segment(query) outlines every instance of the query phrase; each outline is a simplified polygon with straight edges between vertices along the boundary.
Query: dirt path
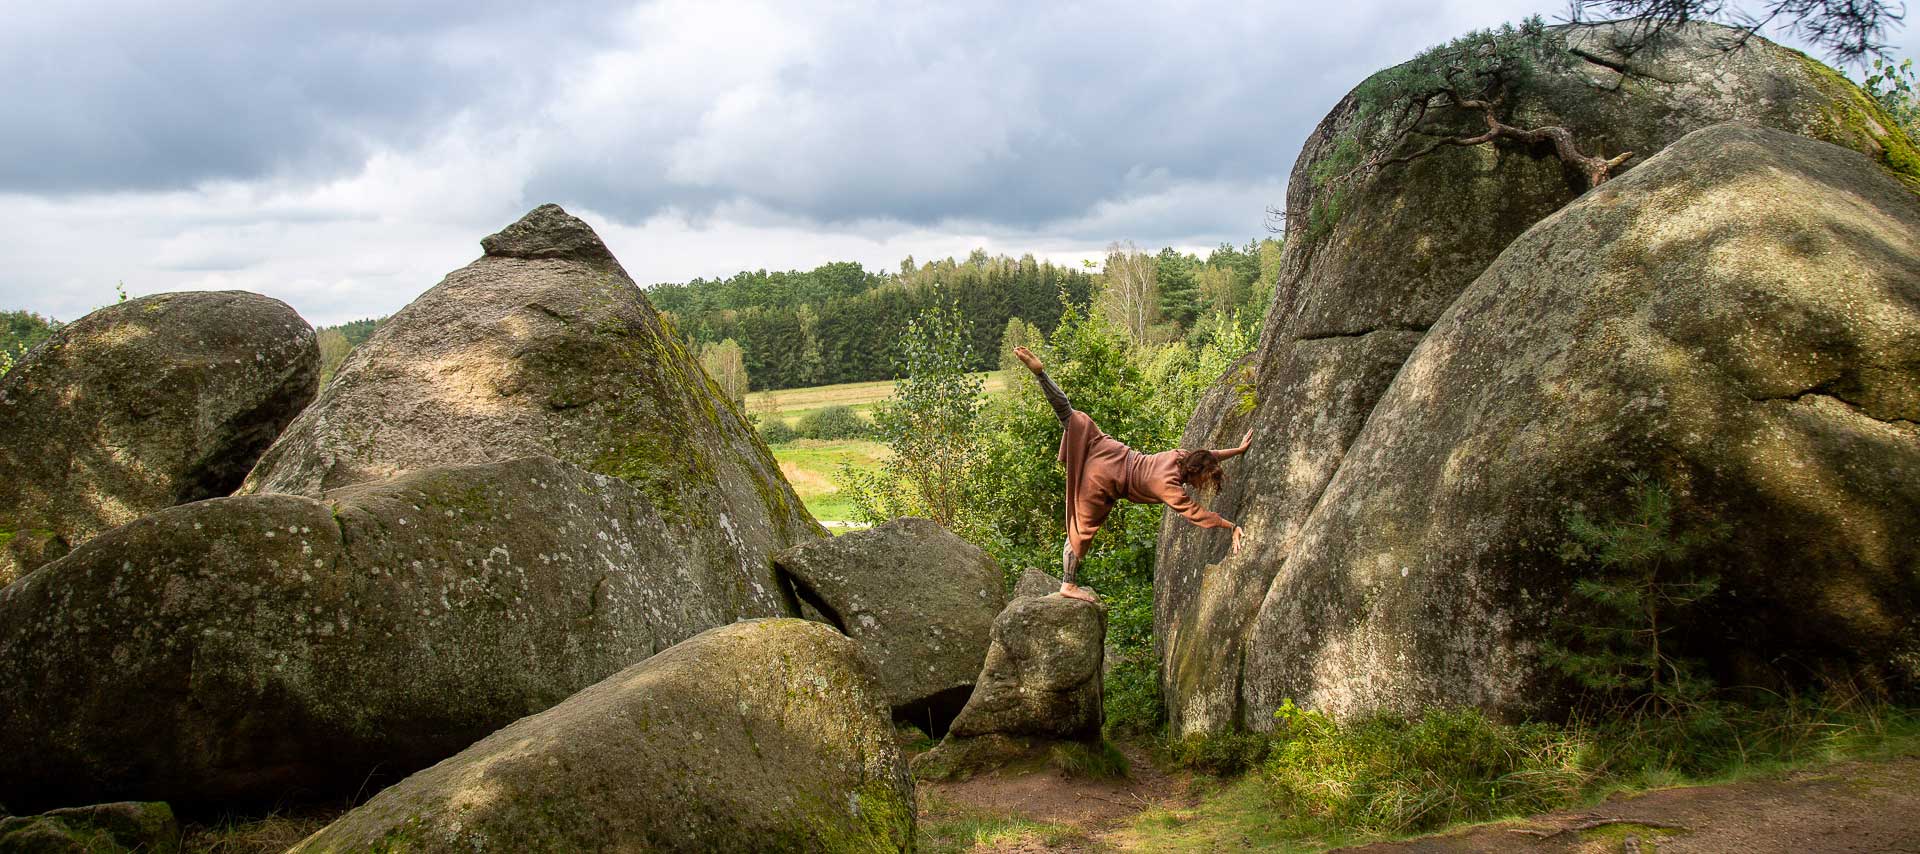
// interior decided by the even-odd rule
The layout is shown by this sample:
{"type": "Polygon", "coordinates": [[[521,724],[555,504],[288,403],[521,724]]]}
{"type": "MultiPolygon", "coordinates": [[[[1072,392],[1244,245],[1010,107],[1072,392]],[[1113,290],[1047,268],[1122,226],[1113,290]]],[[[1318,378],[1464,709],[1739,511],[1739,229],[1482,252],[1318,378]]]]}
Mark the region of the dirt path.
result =
{"type": "Polygon", "coordinates": [[[1778,779],[1663,790],[1611,799],[1592,809],[1545,814],[1526,821],[1485,826],[1450,835],[1395,843],[1382,843],[1344,850],[1356,854],[1454,854],[1461,852],[1514,852],[1518,854],[1628,852],[1679,854],[1733,852],[1764,854],[1794,852],[1920,852],[1920,759],[1911,758],[1879,763],[1850,762],[1800,771],[1778,779]]]}
{"type": "Polygon", "coordinates": [[[1129,778],[1118,780],[1090,780],[1066,777],[1050,769],[1007,776],[988,774],[958,783],[919,782],[922,823],[951,820],[957,816],[1008,816],[1055,828],[1055,833],[1023,834],[1019,838],[976,845],[966,850],[979,854],[990,852],[1086,852],[1111,850],[1104,838],[1131,817],[1149,808],[1189,804],[1190,777],[1170,775],[1157,768],[1143,749],[1123,744],[1117,746],[1130,762],[1129,778]]]}

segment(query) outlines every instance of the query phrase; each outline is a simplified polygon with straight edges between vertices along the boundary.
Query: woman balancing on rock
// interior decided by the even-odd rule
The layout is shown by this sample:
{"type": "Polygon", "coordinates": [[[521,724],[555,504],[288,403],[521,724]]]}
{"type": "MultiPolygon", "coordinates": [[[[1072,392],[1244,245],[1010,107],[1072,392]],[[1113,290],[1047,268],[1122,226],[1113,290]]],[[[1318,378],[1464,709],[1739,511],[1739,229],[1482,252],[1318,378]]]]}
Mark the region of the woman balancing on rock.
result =
{"type": "Polygon", "coordinates": [[[1185,489],[1217,485],[1224,479],[1219,462],[1246,452],[1251,442],[1251,430],[1237,448],[1217,450],[1174,450],[1144,455],[1102,432],[1086,413],[1073,409],[1063,391],[1048,376],[1041,361],[1026,347],[1017,347],[1013,352],[1032,372],[1064,428],[1058,459],[1066,466],[1066,540],[1063,552],[1062,595],[1096,602],[1092,589],[1075,585],[1078,567],[1090,542],[1118,500],[1166,504],[1195,525],[1207,528],[1232,528],[1232,549],[1237,552],[1242,532],[1240,526],[1196,504],[1185,489]]]}

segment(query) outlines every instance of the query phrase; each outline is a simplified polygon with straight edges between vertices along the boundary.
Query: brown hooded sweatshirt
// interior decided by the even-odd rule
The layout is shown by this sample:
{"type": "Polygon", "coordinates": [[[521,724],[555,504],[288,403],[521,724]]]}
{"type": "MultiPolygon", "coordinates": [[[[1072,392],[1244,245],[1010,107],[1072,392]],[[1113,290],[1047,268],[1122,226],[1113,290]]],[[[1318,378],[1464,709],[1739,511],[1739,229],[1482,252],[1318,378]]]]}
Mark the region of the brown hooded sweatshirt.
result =
{"type": "Polygon", "coordinates": [[[1189,451],[1179,449],[1145,455],[1106,435],[1085,412],[1074,410],[1067,420],[1058,455],[1066,470],[1066,514],[1067,542],[1074,555],[1084,557],[1088,545],[1120,498],[1143,504],[1162,503],[1200,527],[1231,527],[1231,523],[1195,503],[1179,481],[1179,466],[1189,451]]]}

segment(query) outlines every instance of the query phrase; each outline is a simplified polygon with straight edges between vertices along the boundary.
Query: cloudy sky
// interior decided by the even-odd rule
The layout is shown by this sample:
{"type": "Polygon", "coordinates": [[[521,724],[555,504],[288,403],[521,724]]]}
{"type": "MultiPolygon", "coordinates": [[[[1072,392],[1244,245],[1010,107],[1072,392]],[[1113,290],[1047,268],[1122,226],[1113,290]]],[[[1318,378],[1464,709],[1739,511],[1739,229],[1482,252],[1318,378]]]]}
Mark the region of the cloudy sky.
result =
{"type": "MultiPolygon", "coordinates": [[[[242,288],[285,299],[316,325],[391,312],[479,253],[477,241],[540,202],[558,202],[594,225],[642,284],[850,259],[876,267],[985,249],[1069,260],[1094,257],[1112,240],[1196,248],[1256,237],[1307,132],[1364,75],[1466,30],[1561,8],[1557,0],[1358,0],[1326,3],[812,2],[505,0],[30,3],[5,0],[0,35],[0,208],[0,305],[71,319],[113,299],[116,282],[135,295],[168,290],[242,288]]],[[[1913,56],[1913,33],[1901,30],[1894,41],[1913,56]]]]}

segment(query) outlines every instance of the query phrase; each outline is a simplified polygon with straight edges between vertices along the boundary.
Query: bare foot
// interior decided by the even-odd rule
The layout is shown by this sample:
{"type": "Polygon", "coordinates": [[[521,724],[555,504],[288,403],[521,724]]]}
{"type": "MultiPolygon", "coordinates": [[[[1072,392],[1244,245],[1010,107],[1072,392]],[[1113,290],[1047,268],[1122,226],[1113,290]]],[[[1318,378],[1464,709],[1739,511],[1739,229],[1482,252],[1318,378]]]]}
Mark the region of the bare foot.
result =
{"type": "Polygon", "coordinates": [[[1091,603],[1098,604],[1098,598],[1092,589],[1071,584],[1063,583],[1059,592],[1062,596],[1079,599],[1091,603]]]}
{"type": "Polygon", "coordinates": [[[1027,348],[1023,346],[1013,349],[1013,355],[1033,372],[1038,373],[1042,371],[1044,367],[1042,362],[1027,348]]]}

